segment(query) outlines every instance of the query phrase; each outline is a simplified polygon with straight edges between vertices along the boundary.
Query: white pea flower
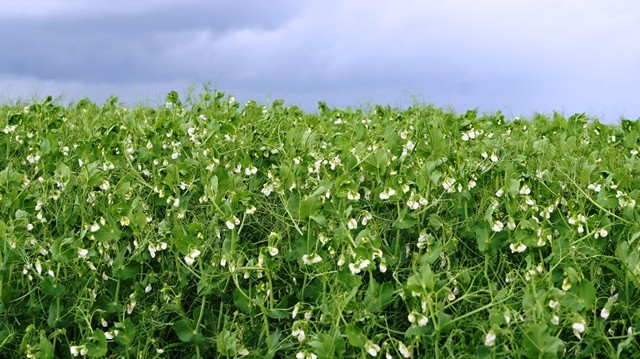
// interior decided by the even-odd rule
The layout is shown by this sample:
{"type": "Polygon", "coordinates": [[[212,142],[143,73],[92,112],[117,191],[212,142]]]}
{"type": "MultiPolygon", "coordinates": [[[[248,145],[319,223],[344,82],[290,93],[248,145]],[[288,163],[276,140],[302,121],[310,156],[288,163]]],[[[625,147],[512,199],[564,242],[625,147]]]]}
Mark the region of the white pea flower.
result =
{"type": "Polygon", "coordinates": [[[347,226],[350,230],[356,229],[358,224],[356,219],[354,218],[352,218],[348,221],[347,226]]]}
{"type": "Polygon", "coordinates": [[[79,258],[84,259],[86,259],[89,252],[87,249],[82,248],[78,250],[78,252],[79,258]]]}
{"type": "Polygon", "coordinates": [[[573,323],[572,327],[574,335],[579,339],[582,339],[581,334],[585,332],[586,328],[586,324],[583,319],[581,321],[573,323]]]}
{"type": "Polygon", "coordinates": [[[349,191],[347,195],[347,199],[353,201],[358,201],[360,198],[360,194],[359,192],[355,192],[349,191]]]}
{"type": "Polygon", "coordinates": [[[493,346],[495,343],[496,338],[496,334],[492,331],[490,331],[486,334],[484,344],[486,346],[493,346]]]}
{"type": "Polygon", "coordinates": [[[445,190],[450,193],[454,191],[454,189],[453,187],[456,182],[456,179],[454,178],[448,178],[446,179],[445,179],[442,185],[445,190]]]}
{"type": "Polygon", "coordinates": [[[380,263],[379,267],[379,271],[382,273],[386,273],[387,269],[388,269],[386,263],[380,263]]]}
{"type": "Polygon", "coordinates": [[[420,207],[420,203],[410,198],[411,199],[408,199],[406,203],[409,208],[413,210],[415,210],[419,208],[420,207]]]}
{"type": "Polygon", "coordinates": [[[512,243],[511,243],[509,247],[510,247],[512,253],[519,253],[524,252],[527,248],[528,247],[524,244],[520,242],[516,244],[512,243]]]}
{"type": "Polygon", "coordinates": [[[601,185],[599,184],[589,184],[587,188],[597,193],[601,191],[601,185]]]}
{"type": "Polygon", "coordinates": [[[418,323],[419,326],[424,326],[428,324],[428,317],[423,315],[419,314],[418,323]]]}
{"type": "Polygon", "coordinates": [[[154,258],[155,258],[157,249],[155,245],[154,244],[150,244],[148,247],[148,251],[149,251],[151,257],[154,258]]]}
{"type": "Polygon", "coordinates": [[[308,265],[312,265],[318,263],[322,261],[322,257],[317,254],[310,255],[306,254],[302,256],[302,260],[304,264],[308,265]]]}
{"type": "Polygon", "coordinates": [[[607,320],[610,314],[610,311],[605,307],[603,308],[602,309],[600,315],[603,319],[607,320]]]}
{"type": "Polygon", "coordinates": [[[304,341],[306,337],[306,335],[305,331],[301,328],[296,328],[292,330],[292,336],[297,338],[300,342],[304,341]]]}
{"type": "Polygon", "coordinates": [[[372,356],[376,357],[381,349],[380,346],[370,341],[367,341],[364,346],[365,350],[372,356]]]}
{"type": "Polygon", "coordinates": [[[296,304],[293,309],[292,314],[292,320],[293,318],[294,320],[297,315],[299,311],[300,307],[300,303],[296,303],[296,304]]]}
{"type": "Polygon", "coordinates": [[[380,199],[385,200],[389,199],[391,197],[396,194],[396,193],[395,189],[391,188],[389,188],[379,194],[379,196],[380,199]]]}
{"type": "Polygon", "coordinates": [[[361,223],[362,225],[366,226],[369,221],[373,219],[372,215],[368,212],[366,212],[362,218],[361,223]]]}
{"type": "Polygon", "coordinates": [[[273,184],[265,184],[262,190],[261,191],[265,196],[269,196],[274,190],[273,184]]]}
{"type": "Polygon", "coordinates": [[[103,180],[102,185],[101,183],[100,187],[103,191],[107,191],[110,187],[110,183],[107,180],[103,180]]]}
{"type": "Polygon", "coordinates": [[[91,233],[92,232],[96,232],[100,229],[100,225],[98,223],[94,223],[90,228],[91,233]]]}
{"type": "Polygon", "coordinates": [[[411,351],[403,344],[405,343],[400,342],[398,345],[398,350],[404,358],[410,358],[411,356],[411,351]]]}
{"type": "Polygon", "coordinates": [[[233,229],[238,225],[240,224],[240,220],[237,217],[233,216],[230,219],[225,222],[226,227],[231,230],[233,229]]]}
{"type": "Polygon", "coordinates": [[[269,245],[268,250],[271,256],[275,256],[278,255],[279,251],[277,247],[270,246],[269,245]]]}
{"type": "Polygon", "coordinates": [[[75,357],[79,356],[80,355],[83,348],[83,346],[74,346],[76,345],[69,347],[70,351],[71,355],[72,355],[75,357]]]}
{"type": "Polygon", "coordinates": [[[201,251],[196,248],[194,248],[188,255],[184,257],[184,261],[189,265],[192,265],[195,261],[195,260],[201,253],[201,251]]]}
{"type": "Polygon", "coordinates": [[[497,220],[493,222],[492,227],[491,227],[494,232],[500,232],[504,228],[504,224],[501,221],[497,220]]]}
{"type": "Polygon", "coordinates": [[[352,274],[359,274],[362,270],[363,269],[369,266],[371,262],[367,259],[363,259],[365,260],[358,260],[357,262],[349,264],[349,268],[352,274]]]}

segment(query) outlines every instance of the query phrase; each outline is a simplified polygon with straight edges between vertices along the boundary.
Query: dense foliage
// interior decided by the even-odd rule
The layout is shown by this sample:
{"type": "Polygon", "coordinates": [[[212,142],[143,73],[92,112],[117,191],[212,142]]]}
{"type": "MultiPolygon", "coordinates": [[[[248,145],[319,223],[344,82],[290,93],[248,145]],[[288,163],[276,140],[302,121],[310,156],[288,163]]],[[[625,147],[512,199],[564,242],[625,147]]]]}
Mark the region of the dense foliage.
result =
{"type": "Polygon", "coordinates": [[[48,98],[38,103],[0,106],[0,351],[2,357],[254,357],[259,358],[408,357],[627,357],[640,350],[640,218],[637,202],[640,191],[640,123],[624,120],[618,125],[604,125],[583,115],[505,119],[503,115],[458,114],[419,104],[404,110],[378,106],[369,110],[333,109],[321,102],[315,115],[277,101],[267,107],[251,102],[241,105],[217,90],[181,102],[176,92],[168,94],[165,106],[125,108],[114,97],[101,106],[86,100],[64,107],[48,98]]]}

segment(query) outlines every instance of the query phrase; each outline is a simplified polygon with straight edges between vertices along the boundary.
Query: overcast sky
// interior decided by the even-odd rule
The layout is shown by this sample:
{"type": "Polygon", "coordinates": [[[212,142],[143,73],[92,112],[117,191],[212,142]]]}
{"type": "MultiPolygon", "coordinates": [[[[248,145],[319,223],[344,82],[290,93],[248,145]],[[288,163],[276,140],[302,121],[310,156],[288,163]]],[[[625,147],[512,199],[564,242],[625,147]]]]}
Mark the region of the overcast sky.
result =
{"type": "Polygon", "coordinates": [[[143,0],[0,0],[0,102],[52,95],[65,103],[86,97],[100,103],[115,94],[126,104],[135,105],[144,101],[162,101],[168,90],[182,91],[208,83],[243,102],[252,99],[264,104],[277,98],[314,112],[320,99],[336,107],[357,107],[378,104],[404,107],[417,101],[459,111],[476,108],[483,112],[501,111],[512,116],[559,112],[569,115],[579,111],[612,123],[622,117],[634,119],[640,117],[640,3],[636,0],[387,0],[271,0],[267,1],[143,0]]]}

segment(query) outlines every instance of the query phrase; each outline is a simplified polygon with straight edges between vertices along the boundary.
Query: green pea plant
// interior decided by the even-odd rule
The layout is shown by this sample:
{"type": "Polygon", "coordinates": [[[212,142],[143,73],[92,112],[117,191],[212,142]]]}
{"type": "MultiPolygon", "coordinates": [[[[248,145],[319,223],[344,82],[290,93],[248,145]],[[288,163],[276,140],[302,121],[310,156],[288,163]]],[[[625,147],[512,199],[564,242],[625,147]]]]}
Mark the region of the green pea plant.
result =
{"type": "Polygon", "coordinates": [[[123,107],[115,96],[100,106],[86,99],[63,107],[50,97],[28,103],[18,101],[0,106],[0,356],[10,358],[369,358],[627,357],[640,350],[640,216],[637,205],[640,185],[640,123],[628,120],[606,125],[584,115],[536,114],[526,120],[471,110],[461,114],[418,103],[404,110],[377,105],[367,109],[331,108],[322,101],[314,114],[278,100],[264,106],[253,101],[241,104],[221,91],[208,89],[182,98],[172,91],[161,106],[123,107]]]}

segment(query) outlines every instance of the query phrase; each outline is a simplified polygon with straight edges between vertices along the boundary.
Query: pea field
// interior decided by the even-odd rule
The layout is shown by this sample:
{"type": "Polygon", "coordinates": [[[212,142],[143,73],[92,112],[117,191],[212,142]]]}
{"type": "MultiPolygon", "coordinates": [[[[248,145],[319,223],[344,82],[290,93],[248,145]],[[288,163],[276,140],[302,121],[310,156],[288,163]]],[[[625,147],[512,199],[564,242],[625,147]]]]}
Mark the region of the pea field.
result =
{"type": "Polygon", "coordinates": [[[171,91],[163,104],[124,107],[115,96],[100,105],[85,99],[64,106],[51,98],[0,105],[0,358],[546,358],[640,358],[640,121],[622,119],[612,125],[584,115],[538,114],[516,119],[500,113],[454,112],[419,103],[404,109],[373,105],[368,108],[331,108],[322,101],[312,113],[278,100],[266,105],[251,101],[243,104],[219,90],[182,97],[171,91]]]}

